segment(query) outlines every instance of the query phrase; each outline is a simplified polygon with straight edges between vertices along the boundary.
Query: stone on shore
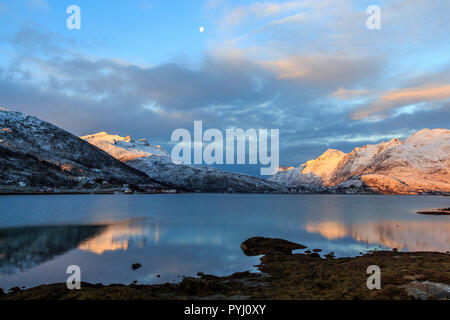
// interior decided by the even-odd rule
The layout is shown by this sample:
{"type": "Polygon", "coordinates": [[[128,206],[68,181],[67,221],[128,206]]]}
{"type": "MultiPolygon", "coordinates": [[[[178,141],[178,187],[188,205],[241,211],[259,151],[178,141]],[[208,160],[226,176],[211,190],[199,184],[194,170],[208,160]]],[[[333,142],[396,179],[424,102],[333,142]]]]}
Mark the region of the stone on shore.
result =
{"type": "Polygon", "coordinates": [[[133,264],[132,265],[132,270],[136,270],[142,267],[143,266],[139,263],[135,263],[133,264]]]}
{"type": "Polygon", "coordinates": [[[281,239],[273,238],[257,237],[253,237],[248,239],[241,244],[241,250],[248,256],[269,255],[292,254],[292,250],[303,249],[307,248],[306,246],[288,241],[281,239]]]}
{"type": "Polygon", "coordinates": [[[432,215],[450,215],[450,208],[442,208],[438,209],[424,209],[416,212],[419,214],[432,215]]]}

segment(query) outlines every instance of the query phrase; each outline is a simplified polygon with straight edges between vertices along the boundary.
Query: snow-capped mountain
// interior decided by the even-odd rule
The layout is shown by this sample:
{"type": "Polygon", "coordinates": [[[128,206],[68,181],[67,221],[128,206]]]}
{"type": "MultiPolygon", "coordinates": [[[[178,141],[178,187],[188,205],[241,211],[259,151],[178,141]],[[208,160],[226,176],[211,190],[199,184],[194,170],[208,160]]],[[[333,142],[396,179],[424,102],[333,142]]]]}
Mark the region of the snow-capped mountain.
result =
{"type": "Polygon", "coordinates": [[[296,168],[290,167],[284,167],[276,174],[270,178],[271,181],[275,181],[288,187],[302,187],[315,189],[319,189],[327,185],[331,175],[340,161],[346,154],[340,151],[332,149],[329,149],[317,159],[309,161],[296,168]]]}
{"type": "Polygon", "coordinates": [[[444,129],[424,129],[415,133],[404,141],[396,139],[374,145],[368,145],[356,148],[348,154],[332,149],[328,150],[317,159],[309,161],[297,168],[279,172],[269,179],[289,187],[302,188],[310,188],[316,191],[326,191],[352,193],[372,193],[405,194],[431,193],[450,194],[450,130],[444,129]]]}
{"type": "Polygon", "coordinates": [[[148,143],[146,139],[132,140],[130,136],[124,137],[117,135],[110,135],[104,131],[96,134],[80,137],[84,140],[95,145],[115,158],[123,162],[146,157],[153,155],[164,156],[169,156],[169,154],[159,146],[155,146],[148,143]]]}
{"type": "Polygon", "coordinates": [[[153,191],[171,188],[188,191],[211,192],[291,192],[295,189],[299,192],[387,193],[398,194],[438,193],[450,195],[450,129],[423,129],[405,140],[394,139],[374,145],[368,145],[358,148],[347,154],[338,150],[329,149],[317,159],[309,161],[297,168],[283,167],[268,180],[247,175],[222,171],[212,167],[173,164],[168,153],[159,146],[151,145],[146,139],[134,140],[129,137],[108,134],[104,132],[79,138],[49,123],[34,117],[0,108],[0,192],[37,192],[55,188],[68,191],[99,190],[118,188],[153,191]]]}
{"type": "Polygon", "coordinates": [[[121,187],[125,184],[139,185],[151,188],[161,186],[153,181],[145,174],[127,165],[79,138],[47,122],[31,116],[1,108],[0,117],[0,189],[6,191],[37,191],[47,188],[60,188],[73,190],[78,189],[102,189],[116,187],[121,187]]]}
{"type": "Polygon", "coordinates": [[[241,193],[264,192],[287,192],[286,188],[274,182],[259,178],[247,175],[222,171],[212,167],[174,164],[171,159],[168,153],[159,146],[152,146],[146,139],[134,140],[129,137],[122,137],[101,132],[101,133],[81,137],[85,140],[101,149],[130,166],[145,173],[151,178],[177,189],[188,191],[211,192],[237,192],[241,193]]]}

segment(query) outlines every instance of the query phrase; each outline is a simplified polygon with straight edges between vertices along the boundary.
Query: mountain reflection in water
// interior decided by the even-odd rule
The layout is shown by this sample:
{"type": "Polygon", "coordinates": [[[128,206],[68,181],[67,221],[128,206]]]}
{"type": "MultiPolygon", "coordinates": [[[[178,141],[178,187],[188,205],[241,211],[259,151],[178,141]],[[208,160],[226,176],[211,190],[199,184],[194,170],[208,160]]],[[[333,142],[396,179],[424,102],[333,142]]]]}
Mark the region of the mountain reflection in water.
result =
{"type": "Polygon", "coordinates": [[[48,261],[73,249],[78,249],[100,255],[107,251],[127,250],[130,244],[134,243],[138,248],[143,248],[150,237],[156,245],[159,240],[160,233],[158,221],[147,225],[144,219],[133,219],[112,224],[98,225],[77,225],[22,227],[18,228],[0,229],[0,274],[13,274],[16,269],[23,271],[48,261]]]}
{"type": "Polygon", "coordinates": [[[92,252],[101,255],[106,251],[127,250],[131,242],[136,242],[136,246],[142,249],[150,237],[156,245],[159,242],[160,232],[158,220],[151,224],[145,224],[145,219],[134,219],[132,220],[126,221],[106,226],[102,232],[94,237],[88,239],[82,242],[78,247],[80,250],[92,252]]]}
{"type": "Polygon", "coordinates": [[[82,271],[82,281],[94,283],[150,284],[181,281],[184,276],[194,276],[199,272],[221,276],[248,270],[256,272],[260,257],[246,257],[240,248],[242,242],[253,236],[281,238],[306,245],[311,249],[320,248],[323,254],[333,251],[337,257],[350,257],[374,249],[388,250],[393,247],[411,251],[448,251],[450,247],[450,221],[448,216],[429,216],[416,214],[417,209],[425,207],[449,207],[448,197],[421,196],[398,196],[282,195],[179,194],[175,195],[104,195],[14,196],[0,196],[0,288],[6,289],[17,286],[29,287],[66,281],[68,276],[66,272],[68,265],[78,265],[82,271]],[[139,262],[143,267],[133,271],[131,265],[139,262]]]}
{"type": "Polygon", "coordinates": [[[345,224],[337,221],[313,222],[307,223],[305,229],[311,233],[317,233],[330,240],[334,240],[347,237],[351,237],[357,241],[369,244],[380,244],[387,247],[400,249],[404,249],[410,251],[446,251],[450,249],[450,222],[410,221],[393,221],[366,222],[345,224]]]}
{"type": "Polygon", "coordinates": [[[69,226],[47,226],[19,227],[4,229],[0,229],[0,274],[9,274],[14,273],[16,269],[25,270],[52,259],[56,256],[61,255],[72,249],[76,248],[80,243],[101,233],[106,227],[102,225],[71,225],[69,226]]]}

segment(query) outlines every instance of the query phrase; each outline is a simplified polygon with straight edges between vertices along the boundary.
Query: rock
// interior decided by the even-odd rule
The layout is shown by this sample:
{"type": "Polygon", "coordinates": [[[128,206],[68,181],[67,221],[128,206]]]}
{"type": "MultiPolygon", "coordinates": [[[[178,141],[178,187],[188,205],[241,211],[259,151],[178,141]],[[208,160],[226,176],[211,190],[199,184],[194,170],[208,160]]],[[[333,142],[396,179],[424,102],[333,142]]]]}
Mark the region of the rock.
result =
{"type": "Polygon", "coordinates": [[[311,250],[306,250],[305,253],[307,254],[311,254],[311,250]]]}
{"type": "Polygon", "coordinates": [[[450,286],[446,284],[427,281],[420,282],[414,281],[409,284],[403,286],[404,289],[406,289],[407,293],[417,299],[426,300],[431,298],[438,299],[450,299],[450,286]]]}
{"type": "Polygon", "coordinates": [[[161,276],[159,274],[155,277],[160,278],[161,276]]]}
{"type": "Polygon", "coordinates": [[[334,252],[330,252],[324,256],[327,258],[334,258],[335,255],[334,252]]]}
{"type": "Polygon", "coordinates": [[[318,253],[318,252],[322,252],[322,249],[314,249],[311,251],[318,253]]]}
{"type": "Polygon", "coordinates": [[[295,243],[281,239],[271,238],[258,237],[254,237],[248,239],[241,244],[241,248],[244,253],[249,256],[263,255],[286,254],[292,254],[292,250],[305,249],[306,247],[300,244],[295,243]]]}
{"type": "Polygon", "coordinates": [[[13,293],[17,293],[23,291],[18,287],[12,287],[14,288],[10,288],[10,292],[13,293]]]}
{"type": "Polygon", "coordinates": [[[188,277],[183,279],[179,286],[180,292],[186,295],[191,296],[199,296],[210,295],[215,292],[223,290],[222,285],[216,281],[209,281],[205,279],[199,279],[188,277]]]}
{"type": "Polygon", "coordinates": [[[320,255],[318,253],[314,252],[310,254],[311,257],[320,258],[320,255]]]}
{"type": "Polygon", "coordinates": [[[395,253],[399,252],[398,251],[398,249],[396,248],[392,248],[392,251],[395,253]]]}
{"type": "Polygon", "coordinates": [[[203,272],[199,272],[198,271],[197,276],[202,277],[205,275],[203,272]]]}
{"type": "Polygon", "coordinates": [[[142,267],[143,266],[139,263],[135,263],[133,264],[132,265],[132,270],[136,270],[142,267]]]}
{"type": "Polygon", "coordinates": [[[427,209],[419,211],[417,211],[418,214],[433,215],[450,215],[450,208],[443,208],[439,209],[427,209]]]}

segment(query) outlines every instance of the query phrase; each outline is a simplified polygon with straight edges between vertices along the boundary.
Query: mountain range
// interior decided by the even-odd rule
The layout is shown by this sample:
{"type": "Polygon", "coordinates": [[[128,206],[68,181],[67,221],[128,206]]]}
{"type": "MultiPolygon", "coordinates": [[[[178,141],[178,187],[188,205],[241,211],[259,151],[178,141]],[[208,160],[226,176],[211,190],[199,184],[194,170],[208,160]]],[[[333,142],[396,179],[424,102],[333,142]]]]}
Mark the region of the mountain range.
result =
{"type": "Polygon", "coordinates": [[[72,134],[49,123],[32,116],[2,108],[0,114],[0,192],[44,192],[56,189],[72,191],[77,190],[87,190],[123,188],[127,188],[131,185],[133,189],[146,190],[160,189],[165,187],[151,179],[145,174],[112,157],[103,151],[72,134]]]}
{"type": "Polygon", "coordinates": [[[386,142],[356,148],[348,154],[338,150],[329,149],[318,158],[307,162],[295,168],[284,168],[269,179],[291,188],[306,189],[311,189],[318,192],[353,193],[408,194],[450,194],[450,130],[442,129],[422,129],[403,141],[396,138],[386,142]]]}
{"type": "Polygon", "coordinates": [[[450,129],[422,129],[403,141],[396,139],[374,145],[359,147],[348,153],[333,149],[329,149],[319,157],[296,167],[280,167],[278,172],[267,180],[249,175],[223,171],[212,167],[174,164],[171,160],[169,153],[159,146],[150,144],[146,139],[134,139],[129,136],[124,137],[104,132],[78,137],[41,119],[0,107],[0,193],[29,192],[212,192],[237,193],[304,193],[325,192],[329,193],[398,194],[450,194],[450,129]]]}
{"type": "Polygon", "coordinates": [[[128,165],[147,174],[150,178],[177,189],[193,192],[249,193],[254,192],[288,192],[288,188],[282,186],[275,182],[260,178],[244,174],[227,172],[208,166],[200,166],[177,164],[173,163],[167,151],[163,150],[160,146],[153,146],[145,139],[134,140],[128,136],[122,137],[115,135],[110,135],[105,132],[101,132],[96,134],[85,136],[81,138],[103,150],[112,156],[124,162],[128,165]]]}
{"type": "Polygon", "coordinates": [[[0,113],[0,193],[35,192],[160,192],[238,192],[242,193],[263,192],[288,192],[286,188],[275,182],[247,175],[227,172],[210,167],[181,165],[173,164],[168,153],[159,146],[153,146],[144,139],[134,141],[129,137],[110,135],[104,132],[80,138],[62,129],[35,117],[1,108],[0,113]]]}

